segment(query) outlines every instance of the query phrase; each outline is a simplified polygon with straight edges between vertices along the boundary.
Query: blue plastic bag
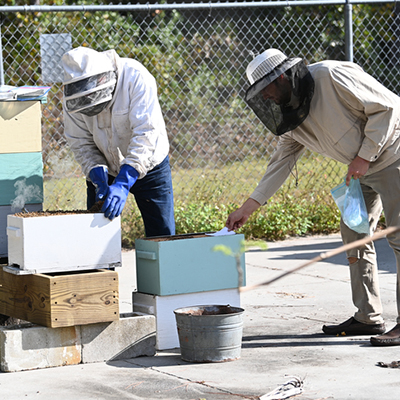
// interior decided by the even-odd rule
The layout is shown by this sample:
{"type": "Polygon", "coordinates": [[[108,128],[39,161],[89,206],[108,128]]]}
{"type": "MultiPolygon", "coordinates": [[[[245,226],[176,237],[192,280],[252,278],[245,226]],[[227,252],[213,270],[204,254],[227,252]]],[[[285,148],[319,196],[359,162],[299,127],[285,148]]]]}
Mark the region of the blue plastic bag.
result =
{"type": "Polygon", "coordinates": [[[342,215],[342,219],[347,226],[358,233],[369,234],[369,225],[368,214],[360,183],[360,181],[352,178],[348,187],[345,182],[345,181],[331,190],[331,193],[342,215]]]}

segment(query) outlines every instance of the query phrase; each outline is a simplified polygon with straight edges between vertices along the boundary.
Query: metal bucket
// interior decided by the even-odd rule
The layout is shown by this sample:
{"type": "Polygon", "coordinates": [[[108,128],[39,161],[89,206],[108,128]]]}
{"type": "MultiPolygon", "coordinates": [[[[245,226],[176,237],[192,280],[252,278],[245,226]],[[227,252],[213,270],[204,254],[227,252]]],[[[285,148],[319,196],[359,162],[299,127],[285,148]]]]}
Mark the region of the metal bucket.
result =
{"type": "Polygon", "coordinates": [[[203,306],[196,306],[181,308],[174,310],[177,326],[181,353],[181,357],[184,361],[195,362],[217,362],[232,361],[240,358],[243,325],[242,316],[244,309],[227,305],[207,305],[203,306]]]}

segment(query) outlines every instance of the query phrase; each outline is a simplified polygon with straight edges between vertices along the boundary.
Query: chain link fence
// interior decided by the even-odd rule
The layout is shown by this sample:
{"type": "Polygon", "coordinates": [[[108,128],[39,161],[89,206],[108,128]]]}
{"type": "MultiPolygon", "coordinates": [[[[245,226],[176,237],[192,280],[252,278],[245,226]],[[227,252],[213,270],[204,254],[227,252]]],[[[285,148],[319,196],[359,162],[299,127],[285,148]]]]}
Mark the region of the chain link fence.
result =
{"type": "MultiPolygon", "coordinates": [[[[6,6],[0,6],[3,84],[15,86],[32,85],[48,85],[52,88],[42,109],[43,153],[46,209],[79,209],[85,207],[85,181],[63,135],[62,88],[58,61],[63,52],[76,46],[88,46],[100,51],[114,48],[120,56],[136,58],[145,65],[156,78],[171,145],[170,155],[176,199],[190,196],[215,195],[221,201],[241,202],[252,191],[263,174],[277,143],[276,138],[266,130],[242,100],[248,84],[245,75],[246,66],[256,54],[270,47],[279,48],[290,56],[299,56],[311,63],[326,59],[345,60],[351,58],[393,91],[399,92],[400,73],[397,61],[400,54],[398,9],[395,2],[381,2],[300,1],[244,3],[136,4],[101,4],[94,7],[95,2],[79,1],[47,1],[48,6],[40,6],[40,2],[6,0],[6,6]]],[[[305,152],[289,185],[297,181],[303,188],[333,187],[345,174],[344,166],[310,152],[305,152]]]]}

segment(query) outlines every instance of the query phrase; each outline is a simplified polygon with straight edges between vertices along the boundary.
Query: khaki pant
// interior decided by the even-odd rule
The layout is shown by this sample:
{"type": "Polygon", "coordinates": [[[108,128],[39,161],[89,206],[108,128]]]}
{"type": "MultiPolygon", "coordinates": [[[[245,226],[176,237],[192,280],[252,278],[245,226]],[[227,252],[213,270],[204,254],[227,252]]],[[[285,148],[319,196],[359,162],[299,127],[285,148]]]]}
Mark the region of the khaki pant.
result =
{"type": "MultiPolygon", "coordinates": [[[[353,302],[357,309],[354,318],[359,322],[371,324],[383,323],[379,286],[377,259],[374,244],[372,243],[361,248],[348,251],[347,258],[354,257],[359,260],[354,263],[350,264],[350,274],[353,302]]],[[[371,232],[375,229],[383,208],[387,226],[400,226],[400,159],[393,164],[383,170],[360,179],[362,189],[368,212],[371,232]]],[[[398,316],[396,322],[400,324],[400,231],[387,237],[388,242],[395,255],[397,267],[397,281],[396,289],[398,316]]],[[[367,236],[350,230],[341,220],[341,232],[343,243],[346,244],[367,236]]]]}

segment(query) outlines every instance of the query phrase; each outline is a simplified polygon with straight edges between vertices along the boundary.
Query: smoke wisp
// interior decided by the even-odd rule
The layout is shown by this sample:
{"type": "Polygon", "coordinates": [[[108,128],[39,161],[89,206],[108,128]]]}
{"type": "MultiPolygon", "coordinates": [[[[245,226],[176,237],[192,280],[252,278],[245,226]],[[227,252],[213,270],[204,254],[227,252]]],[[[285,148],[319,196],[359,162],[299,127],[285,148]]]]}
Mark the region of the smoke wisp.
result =
{"type": "Polygon", "coordinates": [[[17,210],[21,210],[24,208],[26,203],[32,200],[36,200],[40,202],[42,201],[42,193],[40,187],[36,185],[26,185],[26,179],[16,181],[14,185],[16,189],[15,193],[16,197],[12,202],[11,207],[13,213],[17,210]]]}

